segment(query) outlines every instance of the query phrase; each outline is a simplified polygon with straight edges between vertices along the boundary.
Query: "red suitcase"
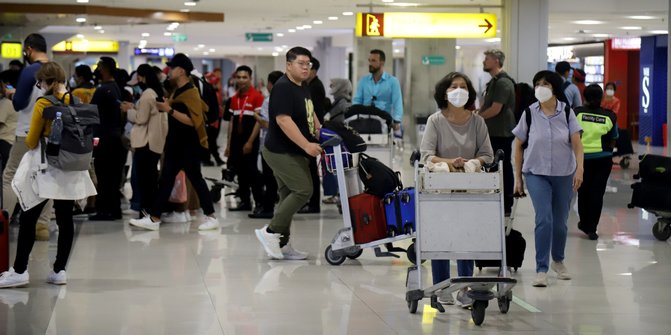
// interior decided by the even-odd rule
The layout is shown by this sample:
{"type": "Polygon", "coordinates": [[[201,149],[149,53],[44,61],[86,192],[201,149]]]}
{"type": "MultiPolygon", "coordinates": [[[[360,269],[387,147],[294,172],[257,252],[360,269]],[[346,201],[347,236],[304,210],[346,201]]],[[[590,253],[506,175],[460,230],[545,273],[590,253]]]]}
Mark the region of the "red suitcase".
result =
{"type": "Polygon", "coordinates": [[[367,193],[363,193],[349,198],[349,203],[352,221],[354,236],[355,244],[362,244],[386,238],[386,222],[384,206],[381,198],[367,193]]]}
{"type": "Polygon", "coordinates": [[[8,271],[9,267],[9,256],[10,258],[9,249],[9,226],[7,216],[8,218],[7,212],[3,210],[0,210],[0,272],[8,271]]]}

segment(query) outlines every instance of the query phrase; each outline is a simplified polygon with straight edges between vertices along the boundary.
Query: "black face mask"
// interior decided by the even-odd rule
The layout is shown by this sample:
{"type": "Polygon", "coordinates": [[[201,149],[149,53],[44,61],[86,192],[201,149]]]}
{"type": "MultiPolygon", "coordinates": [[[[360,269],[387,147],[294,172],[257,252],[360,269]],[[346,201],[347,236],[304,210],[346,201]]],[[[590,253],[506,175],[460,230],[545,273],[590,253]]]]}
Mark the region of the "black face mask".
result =
{"type": "Polygon", "coordinates": [[[143,91],[147,89],[147,84],[142,82],[138,82],[137,86],[140,87],[141,90],[143,91]]]}
{"type": "Polygon", "coordinates": [[[98,81],[98,82],[102,80],[101,74],[99,69],[96,69],[93,73],[93,75],[96,81],[98,81]]]}

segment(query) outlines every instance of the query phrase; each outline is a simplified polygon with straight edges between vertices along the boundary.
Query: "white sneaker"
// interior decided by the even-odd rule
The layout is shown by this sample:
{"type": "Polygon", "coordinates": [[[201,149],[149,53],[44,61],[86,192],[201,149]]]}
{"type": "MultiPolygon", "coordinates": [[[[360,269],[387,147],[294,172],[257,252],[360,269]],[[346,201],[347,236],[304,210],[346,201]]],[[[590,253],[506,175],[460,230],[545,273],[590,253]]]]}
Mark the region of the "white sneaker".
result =
{"type": "Polygon", "coordinates": [[[170,212],[172,213],[162,215],[161,220],[162,222],[171,223],[183,223],[190,222],[188,215],[187,217],[187,213],[186,211],[184,212],[170,212]]]}
{"type": "Polygon", "coordinates": [[[563,262],[557,262],[553,261],[551,264],[551,269],[555,271],[557,274],[557,278],[561,280],[570,280],[571,276],[563,262]]]}
{"type": "Polygon", "coordinates": [[[548,286],[547,273],[545,272],[538,272],[537,275],[536,279],[532,282],[532,286],[537,287],[546,287],[548,286]]]}
{"type": "Polygon", "coordinates": [[[290,245],[292,244],[288,244],[281,248],[281,251],[284,259],[291,260],[303,260],[307,259],[308,255],[308,253],[296,250],[290,245]]]}
{"type": "Polygon", "coordinates": [[[21,287],[27,285],[29,282],[29,274],[27,270],[23,274],[19,274],[14,271],[13,267],[10,267],[9,270],[0,274],[0,288],[4,288],[21,287]]]}
{"type": "Polygon", "coordinates": [[[437,295],[438,301],[439,302],[444,305],[454,305],[455,301],[451,293],[449,292],[444,291],[440,291],[437,295]]]}
{"type": "Polygon", "coordinates": [[[257,238],[260,242],[264,248],[266,252],[271,258],[278,259],[284,259],[284,255],[280,247],[280,239],[281,235],[277,233],[273,234],[267,232],[267,225],[260,229],[256,229],[255,232],[257,238]]]}
{"type": "Polygon", "coordinates": [[[459,301],[462,307],[465,308],[471,307],[474,301],[472,298],[467,295],[468,288],[462,288],[457,294],[457,301],[459,301]]]}
{"type": "Polygon", "coordinates": [[[57,273],[56,273],[52,270],[48,276],[47,279],[47,283],[49,283],[57,285],[65,285],[67,282],[67,276],[65,270],[62,270],[57,273]]]}
{"type": "Polygon", "coordinates": [[[151,216],[146,216],[140,219],[131,219],[129,220],[129,224],[134,226],[137,227],[149,230],[155,231],[159,229],[160,221],[155,222],[151,220],[151,216]]]}
{"type": "Polygon", "coordinates": [[[200,230],[214,230],[219,228],[219,223],[217,219],[209,216],[207,216],[203,219],[203,223],[198,226],[199,231],[200,230]]]}

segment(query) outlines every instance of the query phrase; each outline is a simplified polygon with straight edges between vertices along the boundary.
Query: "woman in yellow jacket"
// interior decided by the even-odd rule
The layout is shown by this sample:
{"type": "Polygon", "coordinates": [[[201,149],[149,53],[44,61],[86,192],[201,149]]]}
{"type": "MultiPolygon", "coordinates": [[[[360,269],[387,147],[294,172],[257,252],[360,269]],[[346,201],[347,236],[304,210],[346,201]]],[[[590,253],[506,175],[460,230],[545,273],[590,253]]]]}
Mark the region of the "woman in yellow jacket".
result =
{"type": "MultiPolygon", "coordinates": [[[[35,226],[42,209],[49,199],[53,199],[57,224],[59,228],[58,242],[56,258],[53,269],[48,276],[47,282],[52,284],[61,285],[66,284],[67,280],[65,269],[72,246],[74,235],[74,227],[72,215],[74,200],[82,199],[95,194],[95,189],[87,171],[64,171],[52,166],[47,166],[40,172],[36,172],[37,188],[37,196],[43,201],[30,208],[26,208],[20,219],[16,256],[14,266],[0,275],[0,288],[17,287],[24,286],[29,283],[29,275],[27,270],[29,257],[35,238],[35,226]]],[[[29,165],[32,171],[36,171],[35,165],[41,161],[33,157],[40,157],[40,138],[48,137],[51,131],[51,123],[43,118],[43,110],[53,104],[48,100],[41,98],[36,102],[32,116],[30,128],[25,141],[27,146],[30,150],[22,160],[21,165],[25,164],[29,165]]],[[[65,104],[69,104],[72,96],[65,90],[65,74],[63,69],[57,64],[53,62],[43,63],[41,69],[36,73],[37,87],[45,91],[44,96],[54,96],[65,104]]]]}

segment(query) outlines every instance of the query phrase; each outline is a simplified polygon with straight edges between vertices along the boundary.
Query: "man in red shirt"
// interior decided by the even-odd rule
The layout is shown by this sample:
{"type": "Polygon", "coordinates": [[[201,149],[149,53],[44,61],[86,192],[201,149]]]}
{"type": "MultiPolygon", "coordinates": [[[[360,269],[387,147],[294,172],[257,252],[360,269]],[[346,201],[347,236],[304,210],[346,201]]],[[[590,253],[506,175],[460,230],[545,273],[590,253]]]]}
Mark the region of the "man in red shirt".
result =
{"type": "Polygon", "coordinates": [[[255,211],[263,211],[260,207],[263,197],[263,187],[257,166],[257,161],[259,150],[259,139],[260,125],[256,122],[255,113],[260,111],[264,100],[264,96],[252,86],[252,68],[242,65],[235,70],[235,78],[238,89],[236,93],[231,99],[229,112],[230,120],[228,131],[228,140],[225,155],[228,159],[227,165],[238,175],[239,188],[237,194],[241,200],[240,204],[234,208],[229,208],[230,211],[248,211],[252,210],[250,195],[250,189],[257,207],[255,211]]]}

